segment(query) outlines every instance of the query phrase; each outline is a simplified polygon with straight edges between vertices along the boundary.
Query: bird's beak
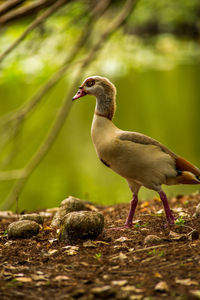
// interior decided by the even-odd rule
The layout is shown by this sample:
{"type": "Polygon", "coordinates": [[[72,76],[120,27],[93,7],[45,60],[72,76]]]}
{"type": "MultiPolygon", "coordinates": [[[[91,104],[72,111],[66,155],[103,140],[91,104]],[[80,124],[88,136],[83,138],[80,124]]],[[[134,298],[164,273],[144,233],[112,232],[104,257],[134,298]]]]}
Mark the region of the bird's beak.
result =
{"type": "Polygon", "coordinates": [[[84,96],[87,94],[82,86],[80,87],[79,88],[76,94],[72,99],[72,101],[84,96]]]}

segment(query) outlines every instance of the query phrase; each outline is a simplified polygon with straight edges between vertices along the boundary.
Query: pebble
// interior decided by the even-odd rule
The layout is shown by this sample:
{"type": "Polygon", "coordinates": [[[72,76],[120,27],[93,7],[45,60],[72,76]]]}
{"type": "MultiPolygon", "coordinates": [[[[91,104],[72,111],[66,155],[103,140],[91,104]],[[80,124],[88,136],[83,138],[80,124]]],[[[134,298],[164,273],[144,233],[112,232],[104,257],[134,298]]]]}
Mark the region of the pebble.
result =
{"type": "Polygon", "coordinates": [[[147,235],[144,240],[144,244],[158,244],[162,242],[162,239],[159,237],[155,235],[147,235]]]}
{"type": "Polygon", "coordinates": [[[8,238],[29,238],[33,236],[38,234],[39,230],[39,224],[34,221],[30,220],[19,220],[21,221],[16,221],[12,223],[8,226],[8,238]]]}
{"type": "Polygon", "coordinates": [[[159,284],[158,282],[154,288],[155,291],[157,292],[164,293],[169,292],[169,288],[166,282],[164,281],[160,281],[159,284]]]}
{"type": "Polygon", "coordinates": [[[104,225],[104,217],[101,213],[89,211],[80,211],[78,212],[73,212],[69,213],[64,217],[59,234],[59,237],[60,241],[71,241],[79,239],[94,239],[103,231],[104,225]]]}
{"type": "Polygon", "coordinates": [[[25,214],[20,217],[20,220],[31,220],[36,222],[37,223],[42,225],[44,221],[43,217],[41,215],[34,213],[30,214],[25,214]]]}
{"type": "Polygon", "coordinates": [[[52,227],[58,227],[60,226],[62,221],[66,214],[77,211],[84,211],[88,210],[86,206],[86,202],[83,201],[77,198],[70,196],[68,198],[63,200],[61,203],[59,208],[54,216],[52,221],[51,224],[52,227]]]}

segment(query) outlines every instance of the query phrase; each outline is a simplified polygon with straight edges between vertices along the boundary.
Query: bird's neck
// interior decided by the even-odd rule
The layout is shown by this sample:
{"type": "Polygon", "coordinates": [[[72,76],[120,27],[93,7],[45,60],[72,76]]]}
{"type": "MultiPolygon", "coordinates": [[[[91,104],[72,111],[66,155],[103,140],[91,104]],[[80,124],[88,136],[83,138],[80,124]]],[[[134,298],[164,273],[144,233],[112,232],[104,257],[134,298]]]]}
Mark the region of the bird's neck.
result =
{"type": "Polygon", "coordinates": [[[110,120],[112,120],[113,117],[116,109],[116,106],[115,95],[111,94],[106,95],[106,94],[99,95],[96,99],[96,103],[95,114],[109,119],[110,120]]]}

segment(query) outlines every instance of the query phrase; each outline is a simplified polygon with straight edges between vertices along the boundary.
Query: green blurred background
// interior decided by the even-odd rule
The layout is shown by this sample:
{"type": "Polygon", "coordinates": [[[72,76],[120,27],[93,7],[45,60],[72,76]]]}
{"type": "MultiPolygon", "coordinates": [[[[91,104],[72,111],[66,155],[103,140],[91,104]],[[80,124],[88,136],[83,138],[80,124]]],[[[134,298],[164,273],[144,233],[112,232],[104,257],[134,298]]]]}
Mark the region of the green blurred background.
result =
{"type": "MultiPolygon", "coordinates": [[[[117,111],[113,122],[122,129],[141,132],[158,140],[175,152],[200,167],[200,144],[199,131],[200,97],[199,89],[200,83],[200,5],[199,1],[151,1],[144,0],[139,2],[133,14],[126,25],[114,34],[105,45],[100,54],[84,72],[82,78],[92,75],[100,75],[108,77],[117,87],[117,111]]],[[[55,143],[48,154],[29,179],[19,199],[19,210],[29,210],[54,207],[69,195],[86,199],[99,204],[111,204],[130,201],[131,193],[125,180],[104,166],[97,158],[90,136],[90,129],[94,111],[95,101],[94,97],[87,96],[74,102],[69,115],[55,143]]],[[[15,109],[30,98],[39,87],[43,84],[62,62],[88,16],[81,18],[85,9],[84,1],[78,1],[69,7],[64,8],[47,20],[44,27],[35,31],[13,52],[6,59],[1,66],[0,81],[0,112],[1,116],[15,109]]],[[[63,79],[46,95],[44,100],[30,116],[25,120],[19,133],[1,150],[0,157],[1,170],[11,170],[23,167],[40,144],[44,138],[66,93],[73,84],[71,77],[76,68],[75,63],[63,79]]],[[[0,48],[1,52],[19,36],[27,26],[28,20],[24,20],[12,26],[8,26],[0,38],[0,48]]],[[[120,9],[121,1],[116,1],[111,7],[109,12],[104,18],[100,19],[96,30],[96,34],[110,22],[110,18],[120,9]]],[[[164,187],[169,196],[195,192],[199,186],[186,186],[164,187]]],[[[1,181],[0,186],[0,203],[5,198],[14,181],[1,181]]],[[[156,193],[142,188],[139,199],[146,199],[152,197],[156,193]]],[[[74,85],[74,94],[78,87],[74,85]]]]}

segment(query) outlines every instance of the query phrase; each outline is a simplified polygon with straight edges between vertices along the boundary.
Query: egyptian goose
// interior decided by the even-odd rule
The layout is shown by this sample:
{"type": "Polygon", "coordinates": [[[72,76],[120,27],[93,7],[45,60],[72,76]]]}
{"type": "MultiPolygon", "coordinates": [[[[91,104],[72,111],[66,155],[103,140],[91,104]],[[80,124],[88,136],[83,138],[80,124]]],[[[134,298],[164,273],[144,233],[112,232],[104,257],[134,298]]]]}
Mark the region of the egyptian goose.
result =
{"type": "Polygon", "coordinates": [[[88,94],[96,97],[96,104],[94,116],[92,124],[91,133],[92,139],[99,159],[108,167],[126,179],[133,194],[133,198],[131,202],[128,216],[125,223],[125,227],[131,227],[133,218],[138,201],[138,193],[141,186],[154,190],[158,192],[163,203],[167,220],[169,224],[174,224],[174,217],[171,212],[166,195],[161,188],[162,184],[170,185],[177,184],[200,184],[200,169],[168,149],[163,145],[157,141],[145,135],[136,132],[124,131],[118,128],[113,124],[112,119],[116,109],[116,87],[106,78],[98,76],[93,76],[84,80],[78,91],[72,99],[72,101],[88,94]]]}

